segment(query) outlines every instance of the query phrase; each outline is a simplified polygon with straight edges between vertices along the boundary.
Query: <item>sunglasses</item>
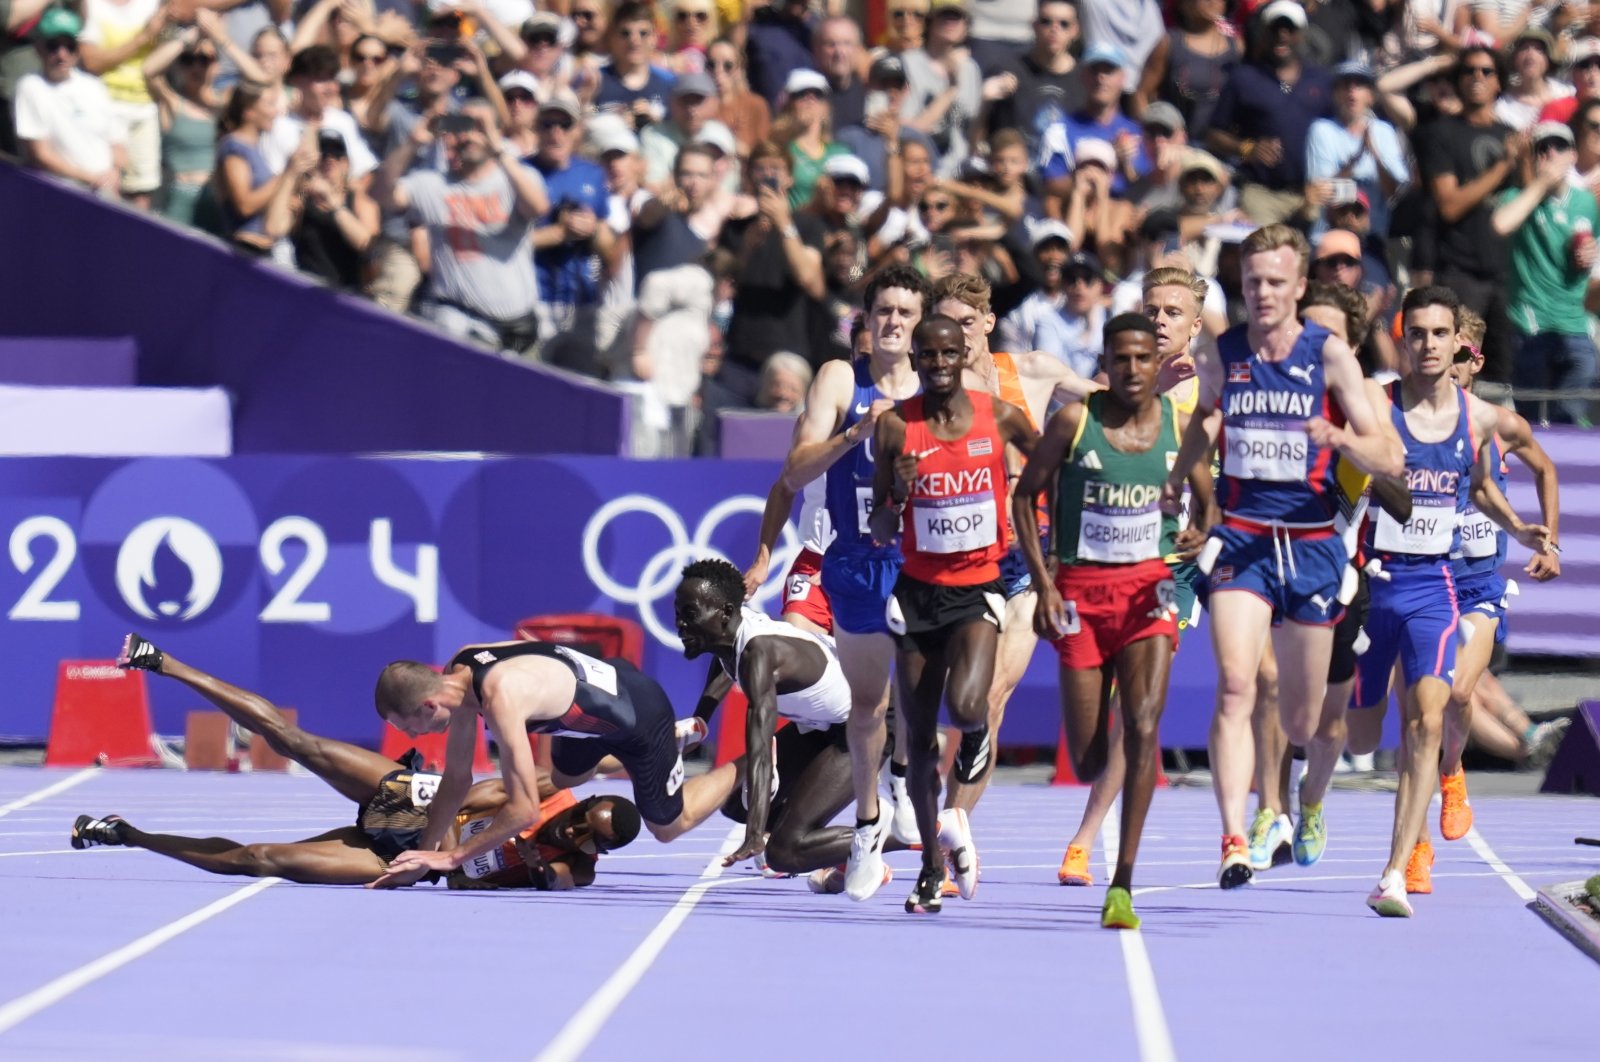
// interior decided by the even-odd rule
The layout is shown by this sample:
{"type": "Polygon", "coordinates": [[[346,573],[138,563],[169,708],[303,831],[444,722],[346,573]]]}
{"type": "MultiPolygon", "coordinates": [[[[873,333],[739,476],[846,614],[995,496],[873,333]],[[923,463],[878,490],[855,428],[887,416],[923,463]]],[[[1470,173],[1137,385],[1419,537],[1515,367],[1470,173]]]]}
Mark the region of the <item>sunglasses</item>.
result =
{"type": "Polygon", "coordinates": [[[965,11],[959,8],[943,8],[933,17],[937,20],[952,21],[965,21],[967,17],[965,11]]]}
{"type": "Polygon", "coordinates": [[[207,66],[217,61],[216,54],[195,52],[181,54],[178,61],[182,64],[193,66],[207,66]]]}
{"type": "Polygon", "coordinates": [[[891,18],[896,20],[909,19],[926,20],[927,16],[924,12],[905,9],[899,9],[891,11],[891,18]]]}
{"type": "Polygon", "coordinates": [[[813,88],[808,88],[795,93],[791,98],[797,100],[804,100],[808,99],[821,100],[825,98],[825,94],[820,90],[813,88]]]}
{"type": "Polygon", "coordinates": [[[1479,78],[1498,78],[1498,70],[1492,66],[1467,66],[1462,68],[1461,75],[1464,79],[1479,78]]]}
{"type": "Polygon", "coordinates": [[[1091,273],[1079,272],[1069,276],[1064,279],[1064,283],[1068,286],[1091,286],[1098,278],[1091,273]]]}
{"type": "Polygon", "coordinates": [[[558,129],[565,131],[571,130],[575,123],[570,117],[562,115],[542,118],[538,121],[538,126],[541,130],[558,129]]]}
{"type": "Polygon", "coordinates": [[[78,43],[76,39],[69,37],[57,37],[44,41],[44,48],[47,53],[63,50],[75,54],[78,50],[78,43]]]}
{"type": "Polygon", "coordinates": [[[375,54],[371,53],[358,54],[352,58],[357,65],[376,65],[384,62],[389,58],[389,54],[386,49],[384,52],[375,54]]]}
{"type": "Polygon", "coordinates": [[[1534,148],[1536,154],[1552,151],[1572,151],[1572,145],[1566,140],[1550,136],[1535,143],[1534,148]]]}
{"type": "Polygon", "coordinates": [[[679,9],[675,14],[676,21],[681,22],[693,21],[699,23],[708,23],[710,19],[710,12],[705,10],[693,10],[679,9]]]}
{"type": "Polygon", "coordinates": [[[1600,67],[1600,56],[1596,56],[1586,58],[1572,66],[1574,70],[1582,70],[1600,67]]]}
{"type": "Polygon", "coordinates": [[[534,102],[535,97],[532,93],[525,90],[517,89],[504,92],[504,98],[508,104],[530,105],[534,102]]]}
{"type": "Polygon", "coordinates": [[[1338,269],[1354,268],[1360,265],[1360,261],[1348,255],[1334,255],[1318,259],[1318,264],[1325,265],[1338,269]]]}
{"type": "Polygon", "coordinates": [[[557,44],[558,38],[556,34],[547,30],[541,30],[524,36],[523,40],[531,47],[553,47],[557,44]]]}

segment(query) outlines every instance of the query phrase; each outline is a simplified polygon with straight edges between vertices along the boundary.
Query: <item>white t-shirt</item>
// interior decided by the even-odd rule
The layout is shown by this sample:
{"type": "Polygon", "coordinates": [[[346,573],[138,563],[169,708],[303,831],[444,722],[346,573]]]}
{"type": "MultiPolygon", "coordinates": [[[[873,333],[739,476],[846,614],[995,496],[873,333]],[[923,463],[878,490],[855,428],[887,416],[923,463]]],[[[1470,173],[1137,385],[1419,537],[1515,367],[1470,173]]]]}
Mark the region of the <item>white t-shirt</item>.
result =
{"type": "MultiPolygon", "coordinates": [[[[322,116],[322,127],[339,132],[344,139],[350,164],[350,179],[358,179],[377,169],[378,161],[367,144],[354,118],[343,108],[328,108],[322,116]]],[[[261,139],[260,147],[263,155],[275,174],[283,171],[289,159],[298,148],[305,128],[305,120],[297,115],[286,113],[279,116],[269,134],[261,139]]]]}
{"type": "Polygon", "coordinates": [[[27,74],[17,82],[14,104],[14,118],[17,139],[47,143],[70,165],[91,174],[102,174],[113,166],[112,147],[126,142],[126,126],[113,115],[109,94],[101,81],[79,69],[73,69],[67,79],[58,83],[49,81],[39,74],[27,74]]]}

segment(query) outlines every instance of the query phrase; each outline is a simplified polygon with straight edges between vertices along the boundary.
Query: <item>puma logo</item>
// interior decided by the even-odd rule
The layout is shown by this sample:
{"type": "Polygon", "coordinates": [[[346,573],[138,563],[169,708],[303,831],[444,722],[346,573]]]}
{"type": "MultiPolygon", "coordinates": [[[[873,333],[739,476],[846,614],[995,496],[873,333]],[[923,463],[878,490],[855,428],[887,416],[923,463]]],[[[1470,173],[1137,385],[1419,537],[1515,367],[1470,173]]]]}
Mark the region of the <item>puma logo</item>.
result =
{"type": "Polygon", "coordinates": [[[1307,366],[1287,366],[1285,372],[1290,376],[1300,380],[1309,386],[1312,383],[1314,374],[1312,369],[1307,366]]]}
{"type": "Polygon", "coordinates": [[[1317,609],[1325,615],[1330,611],[1333,600],[1319,594],[1315,594],[1310,596],[1309,600],[1317,609]]]}

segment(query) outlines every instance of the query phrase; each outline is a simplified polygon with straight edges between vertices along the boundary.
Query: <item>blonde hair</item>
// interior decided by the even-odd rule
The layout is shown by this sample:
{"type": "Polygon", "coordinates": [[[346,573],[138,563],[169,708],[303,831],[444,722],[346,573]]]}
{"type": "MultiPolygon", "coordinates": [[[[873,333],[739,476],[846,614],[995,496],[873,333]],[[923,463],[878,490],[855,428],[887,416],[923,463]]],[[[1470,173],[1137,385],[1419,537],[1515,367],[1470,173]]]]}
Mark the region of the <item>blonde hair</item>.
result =
{"type": "Polygon", "coordinates": [[[1298,229],[1282,223],[1264,226],[1250,233],[1243,242],[1241,252],[1244,257],[1285,248],[1294,249],[1299,262],[1299,276],[1306,277],[1309,273],[1311,249],[1305,237],[1298,229]]]}
{"type": "Polygon", "coordinates": [[[936,281],[933,288],[932,300],[935,304],[946,299],[956,300],[983,314],[991,313],[991,285],[979,276],[965,273],[952,273],[936,281]]]}
{"type": "Polygon", "coordinates": [[[1458,332],[1466,342],[1475,347],[1481,348],[1486,332],[1486,321],[1481,315],[1464,305],[1459,309],[1460,321],[1458,332]]]}
{"type": "Polygon", "coordinates": [[[1171,286],[1183,287],[1189,290],[1195,301],[1197,311],[1203,308],[1209,289],[1208,281],[1188,270],[1177,267],[1161,267],[1147,272],[1143,280],[1142,293],[1146,298],[1156,287],[1171,286]]]}

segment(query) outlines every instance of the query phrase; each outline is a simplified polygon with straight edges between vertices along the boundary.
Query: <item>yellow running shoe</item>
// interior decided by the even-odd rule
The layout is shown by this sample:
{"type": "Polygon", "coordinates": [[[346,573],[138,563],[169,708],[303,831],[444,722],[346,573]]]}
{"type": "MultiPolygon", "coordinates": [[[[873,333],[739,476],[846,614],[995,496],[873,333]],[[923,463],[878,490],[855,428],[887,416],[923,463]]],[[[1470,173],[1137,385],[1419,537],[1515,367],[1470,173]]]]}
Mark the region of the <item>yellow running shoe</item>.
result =
{"type": "Polygon", "coordinates": [[[1414,846],[1405,869],[1405,891],[1409,894],[1431,894],[1433,890],[1431,882],[1431,868],[1435,860],[1434,852],[1430,841],[1424,840],[1414,846]]]}
{"type": "Polygon", "coordinates": [[[1090,886],[1095,882],[1089,865],[1090,851],[1077,845],[1069,845],[1058,872],[1058,882],[1065,886],[1090,886]]]}
{"type": "Polygon", "coordinates": [[[1460,839],[1471,830],[1473,823],[1473,814],[1468,796],[1464,768],[1451,775],[1440,775],[1441,805],[1439,824],[1443,839],[1452,841],[1460,839]]]}
{"type": "Polygon", "coordinates": [[[1139,929],[1141,920],[1134,911],[1130,893],[1127,889],[1113,886],[1108,890],[1102,909],[1101,924],[1104,929],[1139,929]]]}

